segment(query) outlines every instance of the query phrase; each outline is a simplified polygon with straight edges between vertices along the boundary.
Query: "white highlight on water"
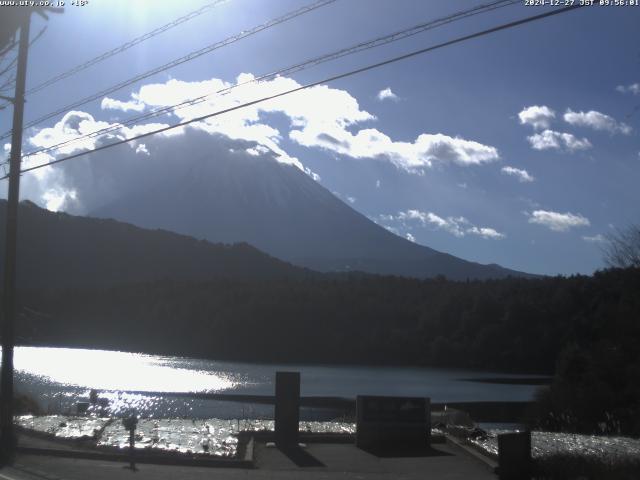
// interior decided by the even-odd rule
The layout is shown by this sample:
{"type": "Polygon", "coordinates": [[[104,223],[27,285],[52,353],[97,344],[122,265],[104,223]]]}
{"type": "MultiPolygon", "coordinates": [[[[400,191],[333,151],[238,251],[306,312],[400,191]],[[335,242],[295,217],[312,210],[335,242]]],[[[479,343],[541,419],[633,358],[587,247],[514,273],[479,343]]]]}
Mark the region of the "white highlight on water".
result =
{"type": "Polygon", "coordinates": [[[125,352],[98,350],[85,350],[64,348],[30,347],[16,347],[14,361],[16,371],[36,376],[59,384],[106,390],[121,390],[159,392],[200,392],[204,391],[217,392],[233,388],[235,384],[232,378],[208,371],[179,368],[170,365],[170,361],[161,357],[125,352]]]}

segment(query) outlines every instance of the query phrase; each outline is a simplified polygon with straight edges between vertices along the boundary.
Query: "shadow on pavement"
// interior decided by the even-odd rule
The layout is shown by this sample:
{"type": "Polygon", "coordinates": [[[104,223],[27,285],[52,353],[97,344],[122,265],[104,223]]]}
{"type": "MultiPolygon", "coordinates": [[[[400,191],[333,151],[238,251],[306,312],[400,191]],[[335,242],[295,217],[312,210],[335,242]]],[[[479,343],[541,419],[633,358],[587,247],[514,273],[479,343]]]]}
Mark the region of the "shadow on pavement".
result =
{"type": "Polygon", "coordinates": [[[325,467],[325,465],[308,452],[298,445],[290,445],[286,446],[278,446],[277,448],[298,467],[325,467]]]}
{"type": "Polygon", "coordinates": [[[419,448],[394,448],[376,449],[372,448],[368,449],[360,448],[364,451],[380,458],[405,458],[428,457],[449,456],[453,456],[453,454],[430,447],[423,447],[419,448]]]}

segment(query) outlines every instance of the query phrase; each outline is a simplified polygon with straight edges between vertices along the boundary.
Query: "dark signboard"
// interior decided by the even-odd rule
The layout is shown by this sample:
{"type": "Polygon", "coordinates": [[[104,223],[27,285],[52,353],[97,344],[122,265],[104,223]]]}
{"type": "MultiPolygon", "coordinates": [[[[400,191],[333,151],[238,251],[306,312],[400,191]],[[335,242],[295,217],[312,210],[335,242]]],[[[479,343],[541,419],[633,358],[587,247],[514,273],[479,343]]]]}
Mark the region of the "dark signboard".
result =
{"type": "Polygon", "coordinates": [[[425,398],[382,397],[376,396],[365,396],[362,403],[363,413],[363,420],[366,422],[394,422],[425,423],[427,408],[425,398]]]}
{"type": "Polygon", "coordinates": [[[385,452],[396,450],[410,451],[423,449],[430,446],[430,398],[407,397],[358,396],[356,409],[357,419],[356,445],[366,450],[385,452]]]}

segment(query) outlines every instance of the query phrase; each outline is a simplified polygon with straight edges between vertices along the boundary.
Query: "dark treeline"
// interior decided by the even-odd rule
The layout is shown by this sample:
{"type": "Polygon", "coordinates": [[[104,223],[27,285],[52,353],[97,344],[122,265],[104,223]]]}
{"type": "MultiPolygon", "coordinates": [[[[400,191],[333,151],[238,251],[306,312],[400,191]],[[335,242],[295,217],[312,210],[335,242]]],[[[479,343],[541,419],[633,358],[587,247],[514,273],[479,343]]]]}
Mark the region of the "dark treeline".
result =
{"type": "MultiPolygon", "coordinates": [[[[289,264],[268,255],[245,243],[227,244],[216,244],[167,231],[145,229],[113,220],[74,216],[64,213],[47,211],[28,201],[20,203],[17,260],[19,266],[17,280],[19,288],[36,289],[52,285],[62,288],[89,287],[96,288],[140,282],[152,282],[166,279],[192,281],[205,281],[215,278],[253,278],[257,279],[292,278],[312,275],[309,271],[289,264]]],[[[6,201],[0,199],[0,251],[4,251],[5,234],[6,201]]],[[[5,268],[0,258],[0,274],[5,268]]]]}
{"type": "Polygon", "coordinates": [[[584,276],[461,282],[450,282],[443,279],[425,280],[359,275],[260,280],[220,279],[208,282],[160,282],[101,288],[30,291],[24,294],[20,332],[26,342],[118,348],[209,357],[272,361],[346,362],[450,366],[553,373],[559,353],[571,344],[588,348],[608,342],[618,347],[639,346],[638,328],[640,315],[640,271],[634,269],[599,272],[592,277],[584,276]]]}
{"type": "MultiPolygon", "coordinates": [[[[585,417],[606,421],[618,405],[640,405],[640,269],[613,269],[586,276],[459,282],[359,275],[311,276],[304,278],[261,280],[219,279],[208,282],[160,282],[101,288],[29,291],[23,294],[19,335],[25,343],[106,348],[211,358],[256,361],[432,365],[523,372],[554,373],[558,367],[555,383],[544,399],[549,412],[554,412],[546,424],[586,431],[601,427],[594,420],[584,425],[575,419],[585,417]],[[566,404],[581,404],[585,398],[591,399],[583,413],[566,408],[566,404]]],[[[617,420],[611,420],[608,430],[620,429],[617,420]]],[[[624,415],[638,415],[637,407],[624,415]]],[[[640,420],[636,419],[635,432],[640,431],[640,420]]]]}

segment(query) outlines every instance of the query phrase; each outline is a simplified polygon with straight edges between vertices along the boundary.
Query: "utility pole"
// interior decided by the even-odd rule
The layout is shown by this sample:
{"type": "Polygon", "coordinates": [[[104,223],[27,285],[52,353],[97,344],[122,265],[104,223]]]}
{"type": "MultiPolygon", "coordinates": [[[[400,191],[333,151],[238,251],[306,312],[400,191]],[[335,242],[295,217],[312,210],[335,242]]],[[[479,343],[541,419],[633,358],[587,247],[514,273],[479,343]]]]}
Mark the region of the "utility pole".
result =
{"type": "Polygon", "coordinates": [[[31,9],[24,9],[20,19],[20,32],[15,91],[13,102],[13,123],[11,147],[8,197],[6,217],[6,240],[4,262],[4,278],[2,302],[2,360],[0,376],[0,460],[2,465],[12,464],[16,441],[13,422],[13,391],[14,369],[13,361],[14,345],[14,325],[16,310],[16,264],[17,242],[17,218],[18,212],[24,103],[31,9]]]}

